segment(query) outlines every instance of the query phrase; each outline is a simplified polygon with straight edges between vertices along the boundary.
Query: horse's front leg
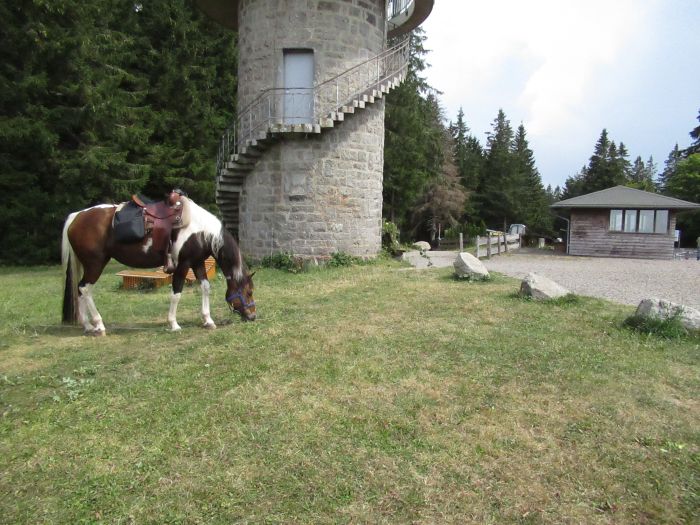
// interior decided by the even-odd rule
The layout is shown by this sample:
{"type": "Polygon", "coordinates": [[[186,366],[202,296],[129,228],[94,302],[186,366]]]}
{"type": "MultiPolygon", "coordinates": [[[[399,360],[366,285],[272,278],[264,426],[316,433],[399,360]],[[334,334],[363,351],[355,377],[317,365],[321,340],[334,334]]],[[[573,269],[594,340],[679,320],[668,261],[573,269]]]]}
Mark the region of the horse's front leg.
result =
{"type": "Polygon", "coordinates": [[[210,315],[210,291],[211,287],[206,274],[206,269],[204,263],[202,263],[193,267],[193,271],[195,275],[200,282],[202,297],[201,313],[203,322],[203,327],[207,329],[215,329],[216,326],[210,315]]]}
{"type": "Polygon", "coordinates": [[[182,268],[178,267],[173,275],[172,286],[172,291],[169,311],[168,316],[168,322],[170,326],[170,330],[175,331],[181,330],[181,326],[177,322],[176,318],[178,305],[180,301],[185,280],[185,278],[188,268],[182,268]]]}

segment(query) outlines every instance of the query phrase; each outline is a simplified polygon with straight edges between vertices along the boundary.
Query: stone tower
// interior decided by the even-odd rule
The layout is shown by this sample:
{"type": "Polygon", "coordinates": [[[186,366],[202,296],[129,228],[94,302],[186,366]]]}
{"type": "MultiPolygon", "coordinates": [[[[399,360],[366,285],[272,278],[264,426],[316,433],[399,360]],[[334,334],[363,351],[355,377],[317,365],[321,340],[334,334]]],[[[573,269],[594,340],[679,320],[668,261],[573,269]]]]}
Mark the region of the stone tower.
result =
{"type": "Polygon", "coordinates": [[[431,12],[435,0],[226,0],[196,0],[199,7],[214,20],[238,31],[238,77],[237,118],[221,140],[217,171],[217,199],[226,226],[238,239],[243,252],[255,259],[281,251],[307,258],[325,258],[337,251],[364,257],[374,257],[381,249],[382,188],[384,132],[384,96],[404,79],[408,58],[407,39],[388,48],[387,38],[402,36],[420,24],[431,12]]]}

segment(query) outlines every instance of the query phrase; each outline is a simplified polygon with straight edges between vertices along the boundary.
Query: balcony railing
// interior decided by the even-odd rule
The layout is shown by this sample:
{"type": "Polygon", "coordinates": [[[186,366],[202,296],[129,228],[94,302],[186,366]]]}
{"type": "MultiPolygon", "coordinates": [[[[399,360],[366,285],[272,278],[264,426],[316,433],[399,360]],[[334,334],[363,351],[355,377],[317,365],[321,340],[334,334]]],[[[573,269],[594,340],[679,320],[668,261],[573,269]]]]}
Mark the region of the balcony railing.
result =
{"type": "Polygon", "coordinates": [[[395,77],[405,73],[408,66],[409,39],[405,38],[398,44],[373,57],[354,66],[312,88],[275,88],[264,91],[253,101],[244,107],[235,121],[226,131],[222,137],[217,158],[217,173],[221,170],[224,163],[229,161],[231,155],[239,153],[241,149],[252,141],[259,139],[271,131],[291,131],[293,126],[301,124],[320,124],[322,118],[332,118],[334,113],[351,104],[362,95],[395,77]]]}

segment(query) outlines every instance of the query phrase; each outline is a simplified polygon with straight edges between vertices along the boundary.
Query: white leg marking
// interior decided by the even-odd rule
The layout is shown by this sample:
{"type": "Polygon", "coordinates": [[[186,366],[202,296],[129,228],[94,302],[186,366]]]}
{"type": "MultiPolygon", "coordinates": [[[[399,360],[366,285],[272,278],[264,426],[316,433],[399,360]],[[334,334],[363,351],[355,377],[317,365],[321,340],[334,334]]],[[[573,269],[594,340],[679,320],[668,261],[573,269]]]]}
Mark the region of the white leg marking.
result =
{"type": "Polygon", "coordinates": [[[172,293],[171,298],[170,307],[168,317],[168,321],[170,325],[170,330],[175,331],[181,330],[180,325],[176,322],[176,317],[178,305],[181,298],[181,293],[172,293]]]}
{"type": "Polygon", "coordinates": [[[105,327],[101,316],[96,308],[92,294],[93,285],[88,284],[79,289],[84,301],[84,305],[87,311],[85,315],[89,313],[91,322],[94,326],[93,332],[98,333],[105,333],[105,327]]]}
{"type": "Polygon", "coordinates": [[[88,312],[88,308],[85,299],[84,295],[80,294],[78,298],[78,317],[79,321],[83,326],[86,333],[94,332],[95,328],[90,322],[88,312]]]}
{"type": "Polygon", "coordinates": [[[208,280],[205,279],[201,281],[202,303],[202,312],[203,326],[206,328],[216,328],[216,326],[212,319],[210,315],[210,303],[209,299],[211,286],[208,280]]]}

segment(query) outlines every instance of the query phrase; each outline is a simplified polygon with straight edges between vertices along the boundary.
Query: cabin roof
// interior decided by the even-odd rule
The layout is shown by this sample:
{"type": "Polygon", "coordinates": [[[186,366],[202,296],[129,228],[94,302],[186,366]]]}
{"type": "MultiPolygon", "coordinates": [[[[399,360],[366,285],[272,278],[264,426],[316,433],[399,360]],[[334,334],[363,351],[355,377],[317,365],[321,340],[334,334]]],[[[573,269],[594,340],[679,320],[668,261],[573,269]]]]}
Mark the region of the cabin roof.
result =
{"type": "Polygon", "coordinates": [[[619,185],[614,187],[594,192],[554,203],[550,208],[634,208],[683,210],[700,209],[700,204],[619,185]]]}

